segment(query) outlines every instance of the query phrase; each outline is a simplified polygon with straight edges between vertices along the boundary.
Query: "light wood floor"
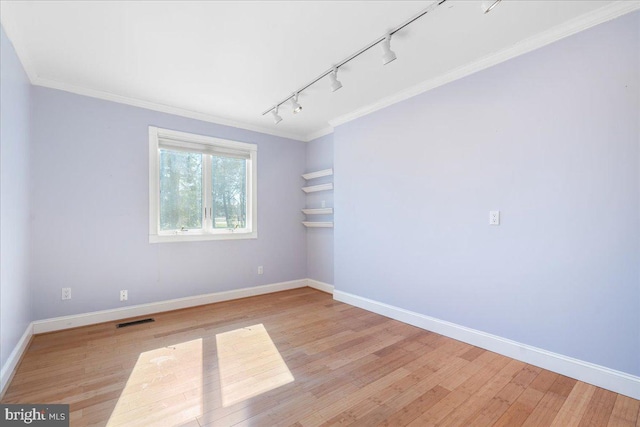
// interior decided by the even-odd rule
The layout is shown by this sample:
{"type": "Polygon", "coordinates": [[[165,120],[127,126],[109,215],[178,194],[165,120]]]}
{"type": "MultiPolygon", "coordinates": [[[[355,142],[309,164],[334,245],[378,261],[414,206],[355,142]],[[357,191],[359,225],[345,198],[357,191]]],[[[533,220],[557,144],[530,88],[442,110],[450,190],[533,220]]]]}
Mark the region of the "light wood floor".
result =
{"type": "Polygon", "coordinates": [[[104,425],[169,426],[295,425],[300,426],[348,424],[352,425],[469,426],[545,426],[549,425],[640,426],[639,401],[332,300],[331,296],[308,288],[154,315],[156,322],[117,330],[113,322],[35,336],[31,343],[4,398],[3,403],[70,403],[72,426],[104,425]]]}

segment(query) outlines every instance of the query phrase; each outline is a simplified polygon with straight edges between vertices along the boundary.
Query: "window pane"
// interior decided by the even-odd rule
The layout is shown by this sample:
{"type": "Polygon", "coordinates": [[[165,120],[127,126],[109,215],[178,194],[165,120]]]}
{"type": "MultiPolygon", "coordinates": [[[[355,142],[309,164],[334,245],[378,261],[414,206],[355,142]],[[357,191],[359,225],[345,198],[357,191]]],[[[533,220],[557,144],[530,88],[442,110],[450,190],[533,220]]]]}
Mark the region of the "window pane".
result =
{"type": "Polygon", "coordinates": [[[160,230],[202,229],[202,154],[167,150],[161,149],[160,154],[160,230]]]}
{"type": "Polygon", "coordinates": [[[247,161],[243,159],[230,158],[226,157],[212,156],[212,180],[213,228],[246,228],[246,212],[247,206],[246,183],[246,175],[247,161]]]}

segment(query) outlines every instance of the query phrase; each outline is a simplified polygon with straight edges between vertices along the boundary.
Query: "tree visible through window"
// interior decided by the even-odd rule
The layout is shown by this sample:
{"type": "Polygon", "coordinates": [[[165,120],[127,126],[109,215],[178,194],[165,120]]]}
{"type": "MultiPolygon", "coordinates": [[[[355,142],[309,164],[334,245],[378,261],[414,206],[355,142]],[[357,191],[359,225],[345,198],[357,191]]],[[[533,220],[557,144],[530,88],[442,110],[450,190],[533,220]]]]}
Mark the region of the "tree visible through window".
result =
{"type": "Polygon", "coordinates": [[[239,159],[212,156],[212,191],[214,228],[246,228],[246,161],[239,159]]]}
{"type": "Polygon", "coordinates": [[[242,143],[150,127],[150,242],[239,238],[256,238],[256,165],[257,147],[253,144],[242,143]]]}
{"type": "Polygon", "coordinates": [[[202,154],[164,150],[160,150],[160,230],[178,230],[202,228],[202,154]]]}

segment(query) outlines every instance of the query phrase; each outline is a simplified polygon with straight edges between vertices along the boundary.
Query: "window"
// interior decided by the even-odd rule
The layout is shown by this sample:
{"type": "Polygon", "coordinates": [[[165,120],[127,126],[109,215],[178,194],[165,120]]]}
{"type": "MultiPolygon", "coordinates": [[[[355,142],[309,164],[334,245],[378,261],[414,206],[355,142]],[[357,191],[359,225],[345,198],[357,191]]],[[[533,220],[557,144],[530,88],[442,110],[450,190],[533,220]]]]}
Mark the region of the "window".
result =
{"type": "Polygon", "coordinates": [[[149,126],[150,193],[149,198],[149,239],[150,243],[165,242],[228,239],[257,238],[257,192],[257,145],[167,130],[149,126]]]}

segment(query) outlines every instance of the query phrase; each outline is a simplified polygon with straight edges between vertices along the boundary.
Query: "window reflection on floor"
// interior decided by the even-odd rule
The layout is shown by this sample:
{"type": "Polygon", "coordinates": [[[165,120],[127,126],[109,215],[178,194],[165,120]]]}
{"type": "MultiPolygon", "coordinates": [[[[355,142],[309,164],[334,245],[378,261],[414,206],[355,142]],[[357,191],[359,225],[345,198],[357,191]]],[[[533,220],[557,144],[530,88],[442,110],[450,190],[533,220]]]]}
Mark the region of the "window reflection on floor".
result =
{"type": "Polygon", "coordinates": [[[186,426],[197,425],[196,418],[213,419],[220,408],[235,404],[292,382],[294,378],[262,323],[215,335],[215,353],[213,335],[155,349],[141,353],[111,414],[107,426],[114,427],[129,425],[162,426],[186,426]]]}
{"type": "Polygon", "coordinates": [[[156,349],[141,353],[110,417],[107,426],[113,427],[123,425],[159,425],[166,426],[183,424],[202,414],[202,397],[185,399],[185,392],[192,389],[202,389],[203,363],[202,339],[194,340],[156,349]]]}
{"type": "Polygon", "coordinates": [[[263,324],[255,325],[223,333],[217,334],[216,338],[222,405],[226,407],[294,381],[294,378],[270,337],[263,324]]]}

